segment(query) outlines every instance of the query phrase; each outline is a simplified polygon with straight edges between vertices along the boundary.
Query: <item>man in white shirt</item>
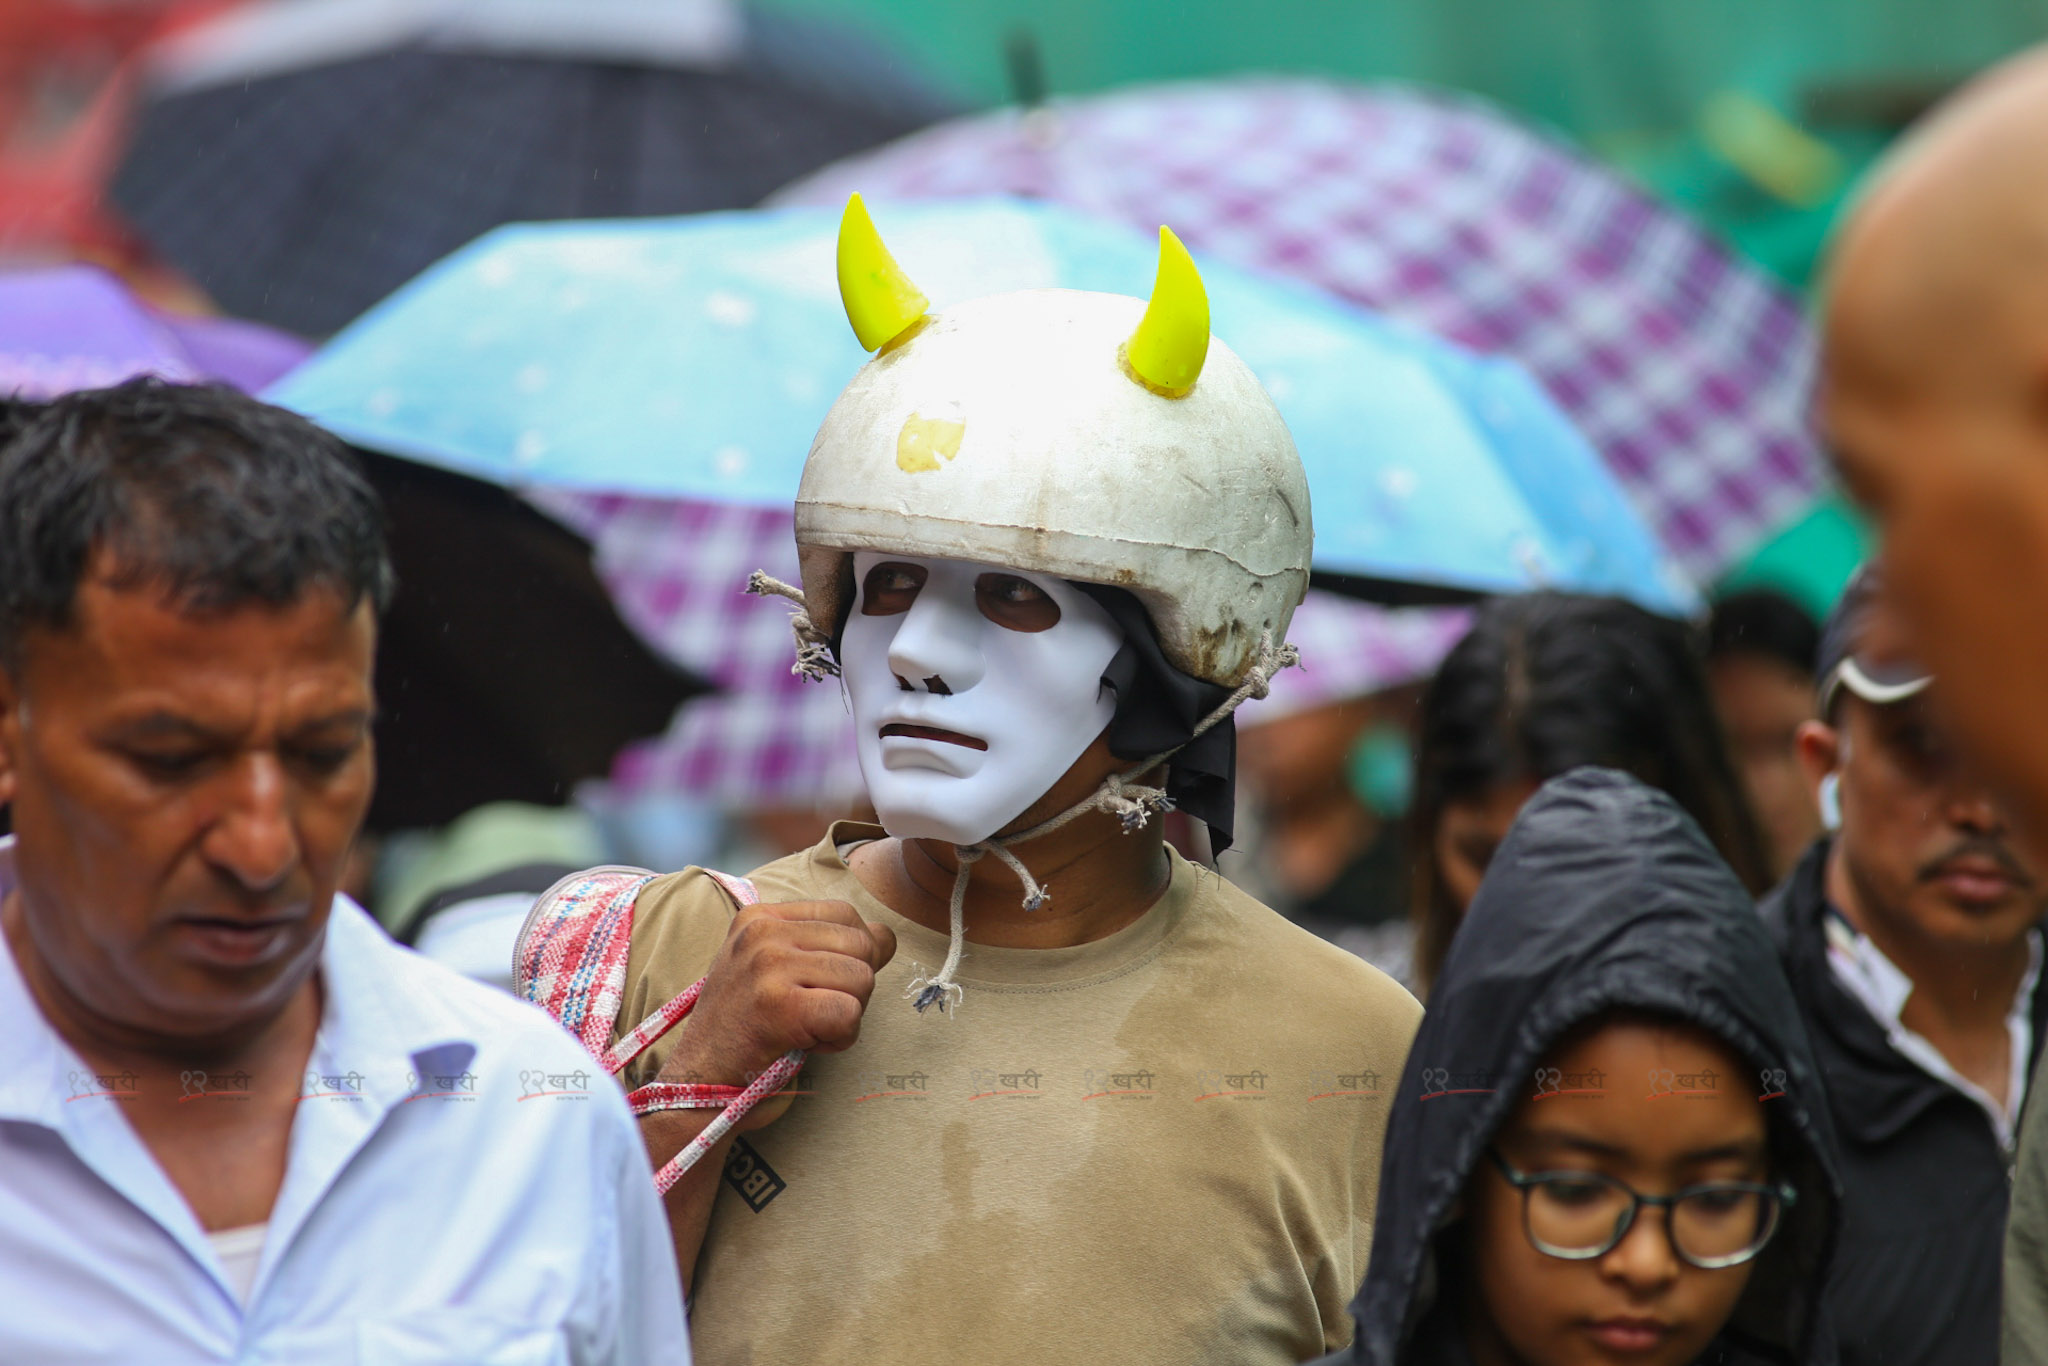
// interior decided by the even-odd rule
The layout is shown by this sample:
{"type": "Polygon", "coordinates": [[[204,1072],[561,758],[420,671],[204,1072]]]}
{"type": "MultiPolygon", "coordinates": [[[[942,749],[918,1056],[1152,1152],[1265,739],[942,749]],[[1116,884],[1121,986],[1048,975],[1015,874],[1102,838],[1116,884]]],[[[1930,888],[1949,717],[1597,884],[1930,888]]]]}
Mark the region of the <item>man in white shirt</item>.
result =
{"type": "Polygon", "coordinates": [[[1873,565],[1855,576],[1824,629],[1818,660],[1819,716],[1799,730],[1797,753],[1831,828],[1763,907],[1827,1082],[1830,1109],[1844,1144],[1844,1224],[1829,1293],[1845,1363],[1978,1366],[1997,1357],[2000,1253],[2008,1200],[2006,1173],[2048,996],[2037,991],[2048,893],[2038,867],[2015,846],[2005,810],[1952,748],[1929,695],[1936,682],[1915,660],[1873,565]]]}
{"type": "Polygon", "coordinates": [[[371,686],[377,612],[392,590],[375,500],[336,441],[296,417],[223,390],[138,382],[56,400],[0,451],[0,792],[16,831],[0,862],[0,1361],[59,1363],[688,1363],[671,1246],[636,1129],[615,1088],[591,1076],[589,1058],[542,1014],[398,949],[336,887],[373,787],[371,686]]]}

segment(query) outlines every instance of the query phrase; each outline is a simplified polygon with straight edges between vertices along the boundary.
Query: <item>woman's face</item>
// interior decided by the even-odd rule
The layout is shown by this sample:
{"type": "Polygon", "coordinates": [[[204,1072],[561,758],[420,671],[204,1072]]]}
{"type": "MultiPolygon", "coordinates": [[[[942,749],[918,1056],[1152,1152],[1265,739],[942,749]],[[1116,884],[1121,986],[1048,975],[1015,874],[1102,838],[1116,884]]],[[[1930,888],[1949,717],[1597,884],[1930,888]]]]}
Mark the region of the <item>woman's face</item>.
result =
{"type": "MultiPolygon", "coordinates": [[[[1755,1072],[1715,1038],[1690,1026],[1616,1021],[1559,1050],[1538,1071],[1538,1086],[1494,1139],[1496,1152],[1518,1172],[1592,1172],[1616,1179],[1644,1196],[1659,1196],[1711,1181],[1768,1182],[1766,1119],[1755,1072]]],[[[1493,1161],[1483,1159],[1468,1183],[1465,1202],[1477,1303],[1466,1316],[1469,1339],[1478,1366],[1682,1366],[1695,1360],[1728,1319],[1748,1281],[1753,1261],[1710,1271],[1679,1259],[1667,1231],[1668,1210],[1644,1206],[1615,1247],[1594,1258],[1569,1261],[1537,1250],[1525,1227],[1525,1197],[1493,1161]]]]}
{"type": "Polygon", "coordinates": [[[1442,887],[1461,917],[1469,907],[1494,854],[1521,809],[1539,785],[1527,780],[1501,783],[1475,798],[1447,803],[1436,826],[1433,851],[1442,887]]]}

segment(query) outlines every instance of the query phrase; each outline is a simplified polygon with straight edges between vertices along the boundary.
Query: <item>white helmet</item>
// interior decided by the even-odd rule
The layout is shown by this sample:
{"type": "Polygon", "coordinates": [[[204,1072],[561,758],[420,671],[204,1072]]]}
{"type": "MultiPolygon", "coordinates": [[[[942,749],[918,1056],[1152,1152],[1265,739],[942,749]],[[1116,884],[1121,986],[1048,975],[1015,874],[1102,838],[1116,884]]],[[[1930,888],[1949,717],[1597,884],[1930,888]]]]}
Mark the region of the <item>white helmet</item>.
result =
{"type": "Polygon", "coordinates": [[[889,258],[857,194],[849,203],[839,238],[839,277],[847,312],[863,344],[877,351],[838,398],[811,445],[795,507],[807,617],[821,635],[841,619],[852,594],[851,552],[866,550],[987,563],[1130,590],[1146,607],[1168,660],[1188,675],[1234,688],[1254,664],[1261,638],[1278,645],[1307,586],[1313,527],[1305,472],[1283,420],[1247,365],[1209,334],[1206,294],[1185,249],[1162,227],[1160,263],[1152,300],[1068,290],[1030,290],[982,298],[927,316],[925,299],[889,258]]]}

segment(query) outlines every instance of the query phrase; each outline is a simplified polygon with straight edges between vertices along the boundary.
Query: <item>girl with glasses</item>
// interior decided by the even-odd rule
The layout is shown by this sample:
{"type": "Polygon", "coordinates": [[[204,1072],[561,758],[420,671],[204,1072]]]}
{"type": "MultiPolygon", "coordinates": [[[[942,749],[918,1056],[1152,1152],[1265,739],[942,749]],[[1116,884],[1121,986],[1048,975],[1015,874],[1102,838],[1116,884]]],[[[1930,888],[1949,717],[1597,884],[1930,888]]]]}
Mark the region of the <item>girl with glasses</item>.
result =
{"type": "Polygon", "coordinates": [[[1369,1275],[1353,1307],[1360,1330],[1347,1360],[1386,1366],[1644,1366],[1830,1366],[1836,1353],[1818,1304],[1836,1221],[1835,1142],[1795,1005],[1748,895],[1695,824],[1669,796],[1617,771],[1580,768],[1543,786],[1524,809],[1498,852],[1444,965],[1392,1107],[1369,1275]]]}

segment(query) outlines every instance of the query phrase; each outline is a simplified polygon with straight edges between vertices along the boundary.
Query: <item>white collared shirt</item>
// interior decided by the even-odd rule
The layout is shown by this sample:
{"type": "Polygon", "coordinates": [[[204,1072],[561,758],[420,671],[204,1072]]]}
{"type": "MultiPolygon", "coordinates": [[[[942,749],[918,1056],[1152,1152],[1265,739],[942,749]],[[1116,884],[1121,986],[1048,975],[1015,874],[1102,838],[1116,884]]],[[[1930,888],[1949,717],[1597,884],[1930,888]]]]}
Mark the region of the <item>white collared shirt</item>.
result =
{"type": "Polygon", "coordinates": [[[1831,906],[1824,915],[1829,965],[1837,982],[1868,1009],[1895,1050],[1935,1079],[1946,1083],[1979,1105],[1990,1119],[2002,1148],[2010,1153],[2014,1147],[2016,1127],[2030,1076],[2029,1062],[2033,1044],[2032,1005],[2044,958],[2041,931],[2029,931],[2029,964],[2007,1013],[2010,1053],[2007,1101],[2003,1106],[1982,1087],[1960,1073],[1930,1041],[1901,1022],[1902,1012],[1915,987],[1910,977],[1889,960],[1879,947],[1831,906]]]}
{"type": "MultiPolygon", "coordinates": [[[[391,943],[359,906],[337,897],[321,955],[324,1007],[290,1138],[286,1174],[267,1223],[246,1301],[209,1237],[122,1113],[122,1078],[98,1079],[44,1020],[0,938],[0,1362],[282,1366],[687,1366],[690,1357],[671,1239],[639,1136],[619,1090],[573,1039],[534,1007],[465,979],[391,943]]],[[[232,1103],[233,1078],[200,1079],[201,1103],[232,1103]]],[[[0,841],[0,898],[12,883],[12,840],[0,841]]]]}

